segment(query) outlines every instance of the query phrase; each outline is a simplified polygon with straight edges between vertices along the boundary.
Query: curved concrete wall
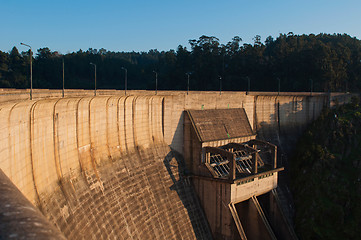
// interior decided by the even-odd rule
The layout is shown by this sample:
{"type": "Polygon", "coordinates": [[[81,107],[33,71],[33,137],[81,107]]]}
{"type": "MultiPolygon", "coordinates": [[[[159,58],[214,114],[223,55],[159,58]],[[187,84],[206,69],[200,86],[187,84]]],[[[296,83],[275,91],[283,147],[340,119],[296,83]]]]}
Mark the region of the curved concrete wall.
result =
{"type": "Polygon", "coordinates": [[[31,202],[70,239],[82,238],[91,239],[125,238],[138,239],[206,239],[210,236],[207,225],[194,197],[191,186],[178,173],[184,171],[180,161],[173,154],[163,139],[163,97],[153,96],[130,96],[126,97],[95,97],[52,99],[2,104],[0,108],[0,126],[1,130],[0,149],[0,167],[27,198],[31,202]]]}
{"type": "Polygon", "coordinates": [[[162,97],[96,97],[74,98],[28,101],[2,105],[0,111],[0,116],[2,137],[0,143],[0,158],[1,168],[24,193],[27,198],[34,204],[38,204],[39,195],[55,187],[62,178],[90,171],[97,172],[97,166],[118,159],[123,155],[134,153],[136,148],[149,148],[151,144],[158,144],[163,142],[163,136],[161,124],[162,120],[162,97]]]}

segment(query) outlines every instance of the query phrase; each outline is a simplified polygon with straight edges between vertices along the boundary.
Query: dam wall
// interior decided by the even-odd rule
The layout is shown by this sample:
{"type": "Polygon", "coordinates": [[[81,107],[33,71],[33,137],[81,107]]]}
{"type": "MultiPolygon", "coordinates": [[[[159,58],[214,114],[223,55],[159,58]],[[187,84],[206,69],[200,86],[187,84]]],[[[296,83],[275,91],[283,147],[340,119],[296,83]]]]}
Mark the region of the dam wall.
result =
{"type": "Polygon", "coordinates": [[[243,93],[222,93],[210,92],[191,94],[180,94],[176,92],[167,96],[167,92],[157,96],[148,95],[144,92],[140,92],[139,96],[113,96],[50,98],[35,100],[15,101],[5,102],[0,105],[0,126],[2,134],[0,141],[0,167],[20,189],[33,204],[40,200],[36,197],[41,192],[57,184],[60,179],[91,170],[95,171],[97,165],[104,164],[155,145],[164,144],[168,145],[179,153],[183,154],[183,126],[184,110],[189,109],[199,110],[206,109],[244,108],[246,112],[250,123],[259,138],[266,140],[285,148],[288,145],[283,143],[283,139],[291,140],[304,130],[307,124],[317,117],[327,102],[327,96],[323,95],[309,96],[273,95],[247,95],[243,93]]]}
{"type": "Polygon", "coordinates": [[[192,92],[188,95],[184,92],[158,91],[158,96],[150,91],[126,91],[130,95],[124,96],[124,91],[100,90],[94,98],[94,91],[80,90],[67,90],[65,98],[61,98],[61,90],[33,90],[33,100],[29,100],[27,90],[3,90],[0,94],[0,168],[30,202],[39,208],[44,215],[69,239],[106,239],[110,238],[139,239],[209,239],[210,233],[208,225],[189,181],[183,174],[186,170],[182,161],[183,145],[183,126],[184,110],[244,108],[254,131],[258,133],[259,138],[267,140],[287,149],[290,139],[293,143],[309,122],[316,118],[329,102],[329,96],[325,94],[286,94],[230,92],[192,92]]]}
{"type": "MultiPolygon", "coordinates": [[[[249,120],[254,131],[258,134],[260,138],[274,143],[278,145],[286,152],[290,152],[299,135],[305,128],[309,122],[316,118],[320,113],[324,106],[333,106],[337,104],[342,104],[349,101],[354,94],[342,93],[321,93],[297,92],[226,92],[201,92],[193,91],[188,94],[184,91],[158,91],[158,96],[162,96],[164,100],[162,107],[163,113],[162,121],[163,125],[164,141],[176,151],[183,153],[183,112],[187,109],[197,110],[202,109],[216,109],[239,108],[245,108],[249,120]],[[286,145],[282,143],[291,141],[291,144],[286,145]]],[[[16,102],[29,99],[29,89],[0,89],[0,103],[16,102]]],[[[37,89],[33,89],[33,99],[38,100],[45,99],[62,98],[62,90],[37,89]]],[[[65,98],[82,97],[94,97],[94,90],[71,89],[64,92],[65,98]]],[[[97,96],[109,96],[126,97],[123,90],[97,90],[97,96]]],[[[155,96],[155,91],[137,90],[127,90],[128,96],[155,96]]]]}

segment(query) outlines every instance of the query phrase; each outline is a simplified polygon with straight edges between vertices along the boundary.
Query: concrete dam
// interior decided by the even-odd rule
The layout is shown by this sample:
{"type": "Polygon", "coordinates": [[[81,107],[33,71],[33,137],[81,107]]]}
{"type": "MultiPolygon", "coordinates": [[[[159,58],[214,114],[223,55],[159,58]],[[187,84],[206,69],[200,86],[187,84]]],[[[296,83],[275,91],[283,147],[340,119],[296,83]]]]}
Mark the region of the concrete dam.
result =
{"type": "MultiPolygon", "coordinates": [[[[92,96],[92,91],[70,91],[61,99],[61,91],[39,90],[33,92],[33,100],[29,100],[25,90],[3,90],[0,95],[0,126],[1,130],[0,147],[0,238],[11,239],[215,239],[270,239],[283,238],[268,228],[273,224],[261,224],[267,213],[251,221],[258,212],[267,212],[275,203],[273,191],[277,186],[277,174],[283,167],[276,164],[263,175],[257,171],[261,161],[257,161],[257,151],[250,152],[255,160],[249,176],[236,179],[239,174],[236,162],[232,157],[238,149],[245,148],[240,143],[257,139],[279,146],[272,149],[275,158],[282,152],[287,152],[308,123],[317,117],[325,106],[331,105],[334,99],[344,100],[344,96],[332,96],[328,94],[284,93],[280,95],[272,93],[216,92],[167,92],[129,91],[126,97],[123,91],[98,91],[98,96],[92,96]],[[199,111],[209,114],[211,120],[217,110],[222,111],[213,121],[222,121],[227,137],[222,136],[215,132],[213,141],[190,142],[192,127],[190,115],[194,122],[199,111]],[[227,174],[223,176],[208,157],[215,153],[225,157],[229,165],[227,174]],[[243,117],[249,125],[247,136],[236,136],[240,127],[235,128],[234,133],[230,129],[233,121],[237,122],[238,116],[243,117]],[[212,181],[204,175],[207,168],[196,167],[195,163],[204,161],[217,180],[212,181]],[[226,197],[228,189],[235,189],[242,185],[241,198],[226,197]],[[263,178],[268,185],[258,192],[253,189],[259,187],[263,178]],[[270,237],[258,236],[255,232],[266,232],[270,237]],[[231,146],[232,143],[232,154],[224,146],[231,146]],[[230,116],[228,122],[221,116],[230,116]]],[[[251,142],[256,146],[260,146],[261,142],[251,142]]],[[[202,129],[204,135],[210,129],[202,129]]],[[[199,123],[206,120],[199,117],[199,123]]]]}

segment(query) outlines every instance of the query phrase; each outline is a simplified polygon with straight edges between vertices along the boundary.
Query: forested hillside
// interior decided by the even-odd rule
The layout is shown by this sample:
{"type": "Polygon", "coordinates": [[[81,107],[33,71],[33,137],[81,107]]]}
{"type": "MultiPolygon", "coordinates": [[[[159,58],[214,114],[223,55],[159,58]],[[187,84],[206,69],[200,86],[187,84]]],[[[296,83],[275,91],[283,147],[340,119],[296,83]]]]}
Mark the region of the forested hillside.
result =
{"type": "MultiPolygon", "coordinates": [[[[196,40],[190,40],[190,49],[180,45],[176,50],[163,51],[151,50],[147,52],[114,52],[104,49],[90,49],[61,55],[57,52],[45,47],[37,50],[33,55],[33,88],[62,88],[62,63],[64,59],[65,73],[65,88],[82,88],[89,89],[94,87],[94,67],[88,63],[92,62],[97,65],[97,84],[98,88],[119,89],[124,89],[125,72],[122,67],[126,68],[128,73],[128,89],[155,89],[155,71],[158,75],[158,89],[181,90],[187,89],[187,77],[186,73],[190,73],[190,90],[219,90],[221,78],[223,90],[247,90],[249,84],[252,91],[277,91],[279,84],[281,91],[315,91],[357,91],[361,89],[361,41],[344,34],[295,35],[290,33],[281,34],[276,40],[269,36],[263,43],[260,36],[255,36],[253,44],[242,44],[241,37],[235,37],[226,44],[221,44],[216,37],[202,36],[196,40]]],[[[15,46],[10,52],[0,52],[0,87],[25,88],[30,87],[29,74],[29,51],[19,53],[15,46]]]]}
{"type": "Polygon", "coordinates": [[[318,120],[313,123],[300,140],[291,162],[291,184],[295,201],[296,213],[295,219],[296,231],[301,239],[318,239],[322,240],[341,239],[360,239],[361,233],[361,132],[361,108],[358,99],[353,99],[351,104],[341,106],[331,110],[327,109],[322,113],[318,120]]]}

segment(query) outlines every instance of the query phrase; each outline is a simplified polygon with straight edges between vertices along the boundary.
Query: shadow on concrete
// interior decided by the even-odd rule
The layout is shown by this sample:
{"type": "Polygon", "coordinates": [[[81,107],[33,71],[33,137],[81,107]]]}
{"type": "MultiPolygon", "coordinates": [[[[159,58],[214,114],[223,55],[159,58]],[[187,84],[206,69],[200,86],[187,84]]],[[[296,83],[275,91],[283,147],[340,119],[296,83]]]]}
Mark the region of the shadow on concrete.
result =
{"type": "Polygon", "coordinates": [[[272,189],[272,191],[256,197],[274,233],[278,240],[288,240],[292,239],[296,240],[297,237],[293,229],[289,224],[285,218],[284,214],[280,205],[278,195],[276,191],[272,189]]]}
{"type": "Polygon", "coordinates": [[[325,103],[323,98],[319,98],[309,96],[303,99],[298,100],[295,98],[290,102],[281,104],[282,99],[274,98],[275,112],[269,115],[269,122],[260,121],[256,111],[256,121],[258,121],[256,129],[257,131],[257,138],[276,144],[282,153],[289,155],[296,145],[297,141],[309,124],[318,117],[325,103]]]}
{"type": "Polygon", "coordinates": [[[195,233],[197,239],[212,239],[212,237],[210,229],[204,213],[191,183],[190,178],[186,176],[187,171],[185,165],[182,155],[173,149],[164,158],[163,162],[174,184],[170,188],[171,190],[176,191],[183,205],[186,209],[195,233]]]}
{"type": "Polygon", "coordinates": [[[273,240],[273,234],[272,230],[268,229],[266,226],[265,221],[259,213],[255,204],[252,198],[245,201],[240,202],[235,205],[236,210],[241,223],[246,235],[248,240],[273,240]]]}
{"type": "Polygon", "coordinates": [[[182,152],[183,150],[184,149],[179,149],[180,146],[183,146],[183,128],[184,116],[185,112],[183,110],[179,118],[175,132],[173,136],[173,138],[170,147],[179,152],[182,152]]]}
{"type": "Polygon", "coordinates": [[[298,99],[295,96],[291,102],[281,104],[282,96],[279,98],[277,97],[273,98],[275,106],[275,112],[269,115],[268,122],[259,120],[256,113],[256,120],[260,121],[257,124],[257,139],[264,140],[277,145],[278,149],[277,163],[278,167],[282,166],[286,169],[278,174],[279,176],[277,192],[280,197],[281,204],[285,215],[288,221],[292,224],[292,220],[294,215],[294,207],[293,198],[289,188],[290,177],[289,174],[290,168],[292,163],[287,160],[296,146],[299,138],[304,132],[309,124],[317,118],[327,103],[324,96],[317,97],[313,96],[306,96],[306,98],[298,99]]]}

